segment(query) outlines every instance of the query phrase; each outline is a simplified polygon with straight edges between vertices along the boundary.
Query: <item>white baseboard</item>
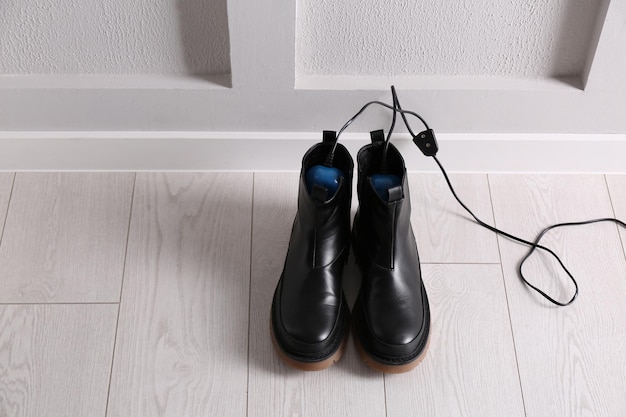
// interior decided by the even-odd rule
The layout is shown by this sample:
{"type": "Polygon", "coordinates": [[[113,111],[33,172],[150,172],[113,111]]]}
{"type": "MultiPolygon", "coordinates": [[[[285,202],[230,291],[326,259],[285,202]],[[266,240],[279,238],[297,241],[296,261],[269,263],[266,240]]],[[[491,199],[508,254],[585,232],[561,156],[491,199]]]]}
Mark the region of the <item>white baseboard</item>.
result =
{"type": "MultiPolygon", "coordinates": [[[[321,139],[321,133],[263,132],[0,132],[0,171],[206,171],[268,171],[299,170],[302,154],[314,143],[321,139]]],[[[626,134],[597,134],[439,134],[439,159],[450,172],[473,172],[626,173],[626,134]]],[[[406,135],[399,134],[392,140],[405,156],[408,171],[431,172],[438,171],[435,162],[423,156],[406,135]]],[[[356,156],[358,149],[368,142],[368,134],[349,133],[342,136],[341,141],[356,156]]]]}

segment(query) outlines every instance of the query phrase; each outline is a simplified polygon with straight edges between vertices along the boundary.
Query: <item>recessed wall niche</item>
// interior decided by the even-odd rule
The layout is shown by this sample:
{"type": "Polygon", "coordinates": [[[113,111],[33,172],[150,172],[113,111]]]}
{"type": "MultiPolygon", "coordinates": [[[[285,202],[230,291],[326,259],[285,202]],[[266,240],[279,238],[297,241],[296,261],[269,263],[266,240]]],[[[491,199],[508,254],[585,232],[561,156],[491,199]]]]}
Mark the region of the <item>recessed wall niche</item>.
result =
{"type": "Polygon", "coordinates": [[[388,87],[389,77],[416,81],[417,86],[438,88],[463,85],[453,79],[489,88],[489,82],[496,82],[498,88],[506,88],[502,80],[522,80],[521,85],[532,85],[527,82],[553,80],[555,85],[563,81],[570,86],[584,88],[608,5],[608,0],[538,0],[521,2],[516,0],[465,0],[450,2],[434,0],[405,0],[394,2],[378,0],[298,0],[296,34],[296,86],[300,88],[324,88],[342,88],[341,84],[362,78],[375,83],[378,78],[388,87]]]}
{"type": "Polygon", "coordinates": [[[230,55],[227,12],[227,0],[112,0],[108,1],[88,0],[24,1],[20,0],[4,0],[0,12],[0,74],[7,76],[58,76],[62,79],[70,79],[74,76],[102,76],[115,86],[115,80],[130,76],[135,79],[153,76],[161,80],[180,78],[215,81],[224,86],[230,85],[230,55]]]}

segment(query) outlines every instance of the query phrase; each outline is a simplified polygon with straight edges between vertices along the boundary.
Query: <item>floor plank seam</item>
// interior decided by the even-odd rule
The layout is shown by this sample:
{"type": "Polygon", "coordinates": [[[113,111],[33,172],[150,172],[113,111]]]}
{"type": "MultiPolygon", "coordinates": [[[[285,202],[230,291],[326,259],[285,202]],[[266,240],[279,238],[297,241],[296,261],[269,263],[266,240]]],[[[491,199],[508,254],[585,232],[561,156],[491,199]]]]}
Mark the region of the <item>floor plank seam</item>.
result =
{"type": "Polygon", "coordinates": [[[385,413],[385,417],[388,417],[387,395],[386,377],[384,373],[383,374],[383,387],[384,399],[385,413]]]}
{"type": "Polygon", "coordinates": [[[501,265],[501,262],[449,262],[445,261],[439,262],[433,261],[425,262],[421,261],[420,264],[423,265],[477,265],[501,265]]]}
{"type": "MultiPolygon", "coordinates": [[[[608,180],[606,174],[603,175],[604,181],[607,191],[609,198],[609,200],[614,218],[617,218],[617,214],[615,208],[615,206],[608,182],[608,180]]],[[[623,253],[625,260],[626,258],[626,248],[624,245],[624,239],[622,239],[622,236],[619,231],[620,226],[619,224],[615,224],[622,249],[622,253],[623,253]]]]}
{"type": "Polygon", "coordinates": [[[2,243],[4,235],[4,231],[6,230],[6,223],[8,218],[10,205],[15,183],[16,175],[16,173],[13,173],[13,177],[11,183],[11,188],[9,193],[9,197],[7,201],[6,212],[4,218],[2,222],[3,225],[1,230],[0,231],[0,246],[2,243]]]}
{"type": "Polygon", "coordinates": [[[116,305],[120,303],[116,301],[108,302],[99,302],[95,301],[93,302],[33,302],[11,303],[12,302],[4,303],[6,302],[0,303],[0,306],[28,306],[49,305],[58,305],[62,306],[69,305],[116,305]]]}
{"type": "MultiPolygon", "coordinates": [[[[502,260],[502,253],[500,243],[497,233],[496,238],[498,251],[498,255],[500,260],[500,269],[506,304],[509,322],[509,328],[511,335],[518,379],[524,415],[528,415],[526,407],[526,403],[522,384],[517,351],[517,347],[513,329],[507,286],[505,280],[504,268],[502,260]]],[[[493,203],[492,190],[489,174],[487,176],[489,196],[492,211],[493,223],[494,227],[497,227],[495,211],[493,203]]]]}
{"type": "Polygon", "coordinates": [[[252,298],[252,286],[253,244],[254,216],[255,185],[256,174],[253,171],[252,176],[251,205],[250,228],[250,235],[249,258],[250,262],[249,267],[249,284],[248,289],[249,293],[248,302],[248,330],[247,353],[247,373],[246,396],[246,417],[248,417],[249,413],[250,380],[250,343],[252,328],[251,330],[252,314],[251,308],[252,298]]]}
{"type": "Polygon", "coordinates": [[[107,397],[104,416],[108,417],[110,395],[115,357],[115,352],[117,344],[117,338],[120,319],[121,303],[121,299],[123,291],[124,281],[126,270],[126,265],[128,254],[128,247],[134,202],[134,198],[136,185],[137,173],[134,173],[133,184],[131,195],[131,199],[128,219],[126,245],[124,255],[122,274],[122,278],[120,287],[118,307],[114,338],[113,343],[113,350],[111,358],[111,363],[109,371],[109,381],[107,391],[107,397]]]}

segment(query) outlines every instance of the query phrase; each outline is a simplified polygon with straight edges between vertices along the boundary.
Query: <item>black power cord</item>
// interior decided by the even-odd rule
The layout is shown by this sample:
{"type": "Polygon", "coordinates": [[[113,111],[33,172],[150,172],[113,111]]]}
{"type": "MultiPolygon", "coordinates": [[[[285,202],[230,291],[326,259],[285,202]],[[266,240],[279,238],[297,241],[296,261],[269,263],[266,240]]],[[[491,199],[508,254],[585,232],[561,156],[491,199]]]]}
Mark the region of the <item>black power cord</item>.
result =
{"type": "MultiPolygon", "coordinates": [[[[427,131],[432,131],[428,126],[425,120],[418,114],[412,111],[404,110],[380,101],[370,101],[363,106],[354,116],[347,121],[337,133],[334,144],[326,159],[325,164],[330,167],[333,163],[338,141],[340,136],[362,113],[370,106],[375,104],[394,111],[394,115],[391,128],[387,135],[385,142],[386,142],[386,148],[395,124],[395,113],[401,113],[406,125],[406,114],[412,115],[420,120],[426,127],[427,131]]],[[[396,88],[392,87],[394,93],[396,88]]]]}
{"type": "Polygon", "coordinates": [[[559,257],[549,248],[538,244],[548,231],[557,228],[569,226],[578,226],[601,222],[614,222],[626,228],[626,223],[616,218],[602,218],[585,221],[575,222],[567,222],[551,225],[543,229],[538,235],[534,242],[531,242],[508,233],[486,223],[477,217],[460,199],[456,193],[446,172],[441,163],[436,156],[432,156],[443,174],[447,184],[454,197],[464,210],[470,214],[478,224],[487,229],[517,242],[530,246],[530,250],[521,260],[518,267],[518,274],[523,282],[553,304],[560,306],[565,306],[569,305],[577,298],[579,291],[578,283],[572,274],[559,257]],[[548,253],[557,260],[560,266],[565,272],[573,284],[575,289],[574,293],[570,300],[566,302],[561,302],[556,300],[534,285],[527,280],[523,272],[523,266],[536,249],[540,249],[548,253]]]}
{"type": "MultiPolygon", "coordinates": [[[[577,297],[579,292],[578,282],[556,253],[549,248],[539,244],[541,240],[550,230],[563,227],[578,226],[602,222],[612,222],[626,228],[626,223],[616,218],[601,218],[584,221],[560,223],[548,226],[541,231],[533,242],[524,239],[497,228],[486,223],[476,216],[458,196],[443,165],[436,156],[438,149],[434,134],[423,118],[416,113],[411,111],[403,110],[399,102],[394,86],[391,87],[393,102],[393,106],[379,101],[372,101],[363,106],[341,129],[337,135],[336,140],[343,131],[371,105],[377,104],[390,109],[394,112],[391,126],[386,138],[382,165],[386,167],[386,152],[392,132],[395,126],[396,114],[400,114],[407,129],[413,138],[413,141],[425,156],[432,157],[440,169],[453,196],[461,206],[474,220],[479,225],[489,230],[516,242],[529,246],[530,250],[521,260],[518,267],[518,273],[522,281],[529,287],[538,293],[547,300],[558,306],[567,306],[573,303],[577,297]],[[557,301],[542,290],[528,281],[523,272],[523,267],[528,258],[538,249],[543,250],[556,259],[560,266],[567,275],[573,284],[575,289],[573,296],[566,302],[557,301]],[[406,116],[407,114],[418,118],[427,129],[416,135],[411,128],[406,116]]],[[[329,157],[332,161],[337,142],[336,141],[329,157]]]]}

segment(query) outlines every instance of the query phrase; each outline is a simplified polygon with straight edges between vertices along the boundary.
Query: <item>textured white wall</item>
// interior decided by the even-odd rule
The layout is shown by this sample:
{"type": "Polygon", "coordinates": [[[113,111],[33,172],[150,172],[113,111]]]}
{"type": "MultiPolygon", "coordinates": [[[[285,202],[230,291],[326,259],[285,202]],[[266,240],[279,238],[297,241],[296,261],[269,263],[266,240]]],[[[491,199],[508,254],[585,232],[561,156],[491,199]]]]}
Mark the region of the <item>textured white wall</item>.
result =
{"type": "Polygon", "coordinates": [[[452,75],[485,76],[557,77],[580,75],[585,66],[601,2],[597,0],[463,0],[451,1],[429,0],[297,0],[296,75],[452,75]]]}
{"type": "MultiPolygon", "coordinates": [[[[457,76],[443,77],[456,83],[442,89],[426,75],[420,85],[412,85],[399,76],[369,76],[379,81],[348,85],[356,79],[369,77],[347,76],[330,87],[306,88],[298,84],[296,47],[321,35],[301,35],[303,10],[297,11],[295,1],[253,0],[151,0],[66,0],[0,0],[0,132],[29,131],[53,132],[152,131],[167,132],[176,137],[175,131],[232,132],[313,132],[338,128],[366,102],[375,99],[390,101],[389,85],[396,84],[404,107],[420,112],[438,133],[626,133],[624,106],[626,102],[626,0],[572,0],[557,4],[565,10],[548,16],[564,18],[571,35],[558,37],[564,44],[553,52],[565,57],[574,55],[560,52],[568,47],[589,54],[584,87],[550,79],[523,79],[523,85],[513,82],[510,77],[468,77],[482,82],[472,84],[457,76]],[[181,48],[195,51],[195,57],[215,58],[224,44],[230,44],[231,84],[214,85],[206,80],[214,77],[171,77],[169,72],[195,72],[183,55],[181,48]],[[592,11],[582,21],[580,7],[590,7],[588,2],[601,4],[602,10],[594,20],[592,11]],[[211,45],[213,35],[226,36],[230,39],[211,45]],[[103,76],[75,75],[79,73],[103,73],[104,69],[111,73],[103,76]],[[595,19],[594,37],[584,35],[595,19]],[[157,70],[166,76],[144,76],[140,71],[153,74],[157,70]],[[187,10],[186,25],[181,19],[180,8],[187,10]],[[7,75],[45,72],[50,75],[7,75]],[[185,81],[181,84],[168,81],[172,78],[185,81]],[[134,76],[121,76],[136,71],[134,76]]],[[[389,1],[375,8],[346,9],[346,0],[319,0],[317,12],[328,29],[345,31],[339,19],[331,29],[326,22],[341,17],[331,11],[342,1],[345,19],[365,22],[379,15],[382,21],[391,4],[406,8],[408,0],[389,1]]],[[[495,0],[491,5],[516,10],[524,4],[536,19],[544,19],[551,0],[495,0]]],[[[372,108],[365,117],[350,126],[350,132],[362,132],[388,126],[390,113],[372,108]]],[[[469,7],[465,0],[438,3],[435,10],[446,10],[450,19],[470,18],[468,13],[452,13],[451,4],[474,13],[485,13],[485,7],[469,7]]],[[[376,38],[362,38],[357,48],[376,51],[376,63],[385,64],[388,59],[376,38]]],[[[498,51],[513,60],[522,60],[515,51],[498,51]]],[[[520,29],[516,22],[525,16],[508,17],[519,35],[520,29]]],[[[600,156],[608,151],[590,146],[590,151],[600,156]]],[[[483,23],[474,17],[475,30],[482,30],[483,23]]],[[[564,32],[557,27],[549,31],[555,34],[564,32]]],[[[486,4],[484,0],[475,0],[475,5],[486,4]]],[[[483,53],[494,54],[485,45],[483,53]]],[[[428,5],[434,0],[421,0],[428,5]]]]}
{"type": "Polygon", "coordinates": [[[228,26],[226,0],[47,0],[41,1],[3,0],[0,4],[0,73],[9,74],[217,74],[230,73],[228,26]]]}

